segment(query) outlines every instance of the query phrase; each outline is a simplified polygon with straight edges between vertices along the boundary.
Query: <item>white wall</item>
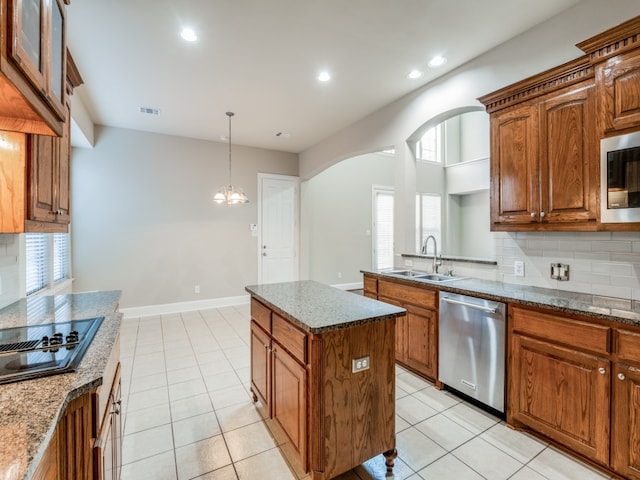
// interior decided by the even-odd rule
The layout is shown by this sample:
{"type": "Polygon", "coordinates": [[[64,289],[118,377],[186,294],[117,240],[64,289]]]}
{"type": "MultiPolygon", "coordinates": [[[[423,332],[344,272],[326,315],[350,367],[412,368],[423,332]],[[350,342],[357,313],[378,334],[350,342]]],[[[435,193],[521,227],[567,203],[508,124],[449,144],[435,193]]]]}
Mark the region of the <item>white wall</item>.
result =
{"type": "Polygon", "coordinates": [[[230,207],[212,203],[212,196],[220,186],[227,183],[228,159],[227,144],[106,127],[96,126],[94,149],[74,148],[72,152],[72,226],[74,291],[122,289],[121,307],[135,307],[230,297],[245,295],[244,286],[257,283],[257,238],[250,235],[250,224],[257,223],[257,172],[297,175],[297,155],[232,145],[233,184],[243,187],[250,200],[249,204],[230,207]],[[194,285],[200,285],[200,294],[194,293],[194,285]]]}
{"type": "MultiPolygon", "coordinates": [[[[454,110],[480,105],[477,98],[510,84],[583,55],[575,44],[638,15],[638,0],[584,0],[574,7],[451,72],[440,79],[388,105],[301,153],[300,158],[300,176],[304,179],[311,178],[331,165],[357,154],[393,145],[398,153],[395,168],[396,209],[396,254],[413,251],[413,193],[415,186],[415,162],[406,142],[425,122],[454,110]]],[[[629,298],[640,299],[637,272],[640,268],[640,233],[625,234],[603,233],[565,233],[495,234],[494,239],[498,267],[464,264],[454,265],[458,271],[478,277],[629,298]],[[571,281],[562,283],[548,279],[549,262],[569,259],[573,274],[571,281]],[[525,278],[513,277],[513,262],[517,259],[525,260],[527,272],[525,278]]]]}
{"type": "Polygon", "coordinates": [[[332,284],[361,283],[362,279],[361,268],[371,268],[372,256],[372,186],[394,186],[394,156],[382,154],[368,154],[349,159],[331,167],[308,181],[302,184],[302,201],[303,207],[301,224],[306,233],[304,241],[308,259],[304,275],[317,281],[332,284]]]}
{"type": "Polygon", "coordinates": [[[0,309],[14,302],[20,298],[20,286],[21,278],[20,273],[19,250],[19,243],[20,235],[14,234],[0,234],[0,309]]]}

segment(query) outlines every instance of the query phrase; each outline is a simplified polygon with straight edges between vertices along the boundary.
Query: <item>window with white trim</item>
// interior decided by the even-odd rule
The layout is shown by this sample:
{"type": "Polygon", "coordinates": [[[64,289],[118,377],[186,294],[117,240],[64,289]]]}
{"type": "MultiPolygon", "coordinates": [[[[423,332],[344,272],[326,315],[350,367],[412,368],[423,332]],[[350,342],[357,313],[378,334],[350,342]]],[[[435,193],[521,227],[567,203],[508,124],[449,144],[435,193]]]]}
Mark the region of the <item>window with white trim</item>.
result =
{"type": "Polygon", "coordinates": [[[441,163],[444,156],[444,129],[442,123],[428,129],[416,144],[416,160],[441,163]]]}
{"type": "Polygon", "coordinates": [[[392,188],[374,187],[373,192],[373,268],[378,269],[385,269],[392,268],[394,263],[394,191],[392,188]]]}
{"type": "MultiPolygon", "coordinates": [[[[421,252],[423,242],[429,235],[433,235],[439,245],[442,245],[441,240],[441,196],[438,194],[422,194],[418,193],[416,196],[416,235],[415,240],[416,252],[421,252]]],[[[429,242],[428,249],[426,255],[434,255],[433,242],[429,242]]]]}
{"type": "Polygon", "coordinates": [[[53,234],[41,233],[26,233],[25,237],[26,253],[26,280],[25,291],[27,296],[52,287],[57,283],[70,277],[70,241],[68,233],[57,233],[53,234]]]}

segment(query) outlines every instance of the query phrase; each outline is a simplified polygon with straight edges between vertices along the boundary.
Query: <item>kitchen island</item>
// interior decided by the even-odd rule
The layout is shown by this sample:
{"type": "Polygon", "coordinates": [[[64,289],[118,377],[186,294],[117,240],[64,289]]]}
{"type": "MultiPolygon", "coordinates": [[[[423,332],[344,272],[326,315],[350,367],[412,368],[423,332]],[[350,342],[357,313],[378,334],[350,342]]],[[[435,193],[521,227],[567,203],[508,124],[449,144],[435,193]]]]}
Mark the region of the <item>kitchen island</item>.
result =
{"type": "Polygon", "coordinates": [[[286,459],[299,478],[309,474],[313,480],[328,480],[349,470],[382,453],[385,457],[387,472],[391,473],[397,453],[395,447],[395,319],[406,314],[404,309],[311,281],[300,281],[245,287],[251,295],[251,389],[256,406],[277,440],[286,459]]]}
{"type": "MultiPolygon", "coordinates": [[[[46,478],[64,478],[63,468],[68,472],[72,464],[58,465],[58,452],[74,446],[61,445],[57,440],[58,426],[69,408],[84,398],[88,399],[86,411],[95,416],[97,412],[93,402],[102,396],[99,391],[108,390],[111,385],[101,386],[115,376],[119,357],[119,334],[122,315],[116,312],[120,296],[120,291],[109,291],[77,294],[36,297],[19,301],[0,310],[0,328],[8,328],[66,322],[72,320],[96,317],[105,318],[75,371],[67,373],[0,385],[0,477],[4,480],[25,480],[39,477],[47,470],[46,478]]],[[[93,445],[89,442],[76,446],[79,450],[72,453],[76,459],[89,459],[88,463],[83,464],[84,471],[73,478],[90,478],[83,475],[92,469],[93,445]]],[[[84,425],[89,430],[95,425],[84,425]]]]}

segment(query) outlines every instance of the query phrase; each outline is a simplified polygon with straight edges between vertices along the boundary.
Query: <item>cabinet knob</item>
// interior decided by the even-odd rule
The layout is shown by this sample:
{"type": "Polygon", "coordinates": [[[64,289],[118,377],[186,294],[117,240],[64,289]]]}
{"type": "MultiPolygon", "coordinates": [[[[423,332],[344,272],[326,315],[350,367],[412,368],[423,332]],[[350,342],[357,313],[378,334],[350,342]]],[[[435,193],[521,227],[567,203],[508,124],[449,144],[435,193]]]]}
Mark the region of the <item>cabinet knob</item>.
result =
{"type": "Polygon", "coordinates": [[[601,366],[598,370],[599,373],[604,375],[606,373],[606,369],[602,367],[601,366]]]}
{"type": "Polygon", "coordinates": [[[266,344],[265,343],[264,348],[268,350],[269,348],[270,347],[266,344]]]}
{"type": "Polygon", "coordinates": [[[540,215],[541,219],[543,217],[545,217],[545,212],[541,212],[540,215]]]}
{"type": "Polygon", "coordinates": [[[625,380],[626,377],[625,376],[623,373],[618,373],[618,375],[617,376],[619,380],[625,380]]]}
{"type": "Polygon", "coordinates": [[[530,215],[533,219],[536,215],[536,214],[535,212],[531,212],[530,215]]]}

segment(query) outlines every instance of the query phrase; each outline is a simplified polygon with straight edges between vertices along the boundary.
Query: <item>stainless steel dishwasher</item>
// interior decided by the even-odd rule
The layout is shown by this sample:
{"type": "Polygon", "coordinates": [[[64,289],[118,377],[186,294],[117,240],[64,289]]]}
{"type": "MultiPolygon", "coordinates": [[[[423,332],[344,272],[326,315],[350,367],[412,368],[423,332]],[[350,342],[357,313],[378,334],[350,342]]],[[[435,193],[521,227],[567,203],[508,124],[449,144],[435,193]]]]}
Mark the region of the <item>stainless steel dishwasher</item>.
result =
{"type": "Polygon", "coordinates": [[[505,344],[506,337],[505,324],[505,304],[473,297],[445,292],[441,292],[439,316],[439,353],[438,378],[444,384],[504,414],[505,344]]]}

